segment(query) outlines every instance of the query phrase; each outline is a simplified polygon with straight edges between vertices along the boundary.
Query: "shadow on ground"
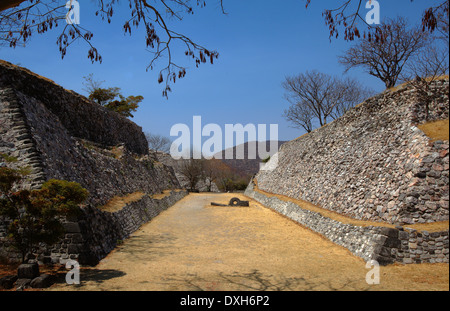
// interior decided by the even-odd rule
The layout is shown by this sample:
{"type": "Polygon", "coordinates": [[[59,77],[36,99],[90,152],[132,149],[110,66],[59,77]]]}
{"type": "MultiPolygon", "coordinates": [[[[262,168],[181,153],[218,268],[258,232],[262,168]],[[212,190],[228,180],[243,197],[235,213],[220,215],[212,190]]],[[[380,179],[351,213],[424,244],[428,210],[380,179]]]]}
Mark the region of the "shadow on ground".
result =
{"type": "Polygon", "coordinates": [[[308,279],[301,277],[288,277],[265,274],[255,269],[251,272],[247,273],[241,273],[235,272],[231,274],[220,273],[212,281],[210,278],[206,279],[195,274],[189,274],[185,277],[181,278],[173,277],[167,277],[167,281],[176,283],[183,287],[187,287],[188,290],[197,291],[204,291],[223,290],[227,290],[250,291],[314,291],[318,290],[325,291],[331,291],[354,290],[358,287],[358,290],[369,290],[369,287],[362,289],[357,286],[358,281],[350,280],[334,284],[330,280],[308,279]]]}
{"type": "MultiPolygon", "coordinates": [[[[80,284],[74,286],[83,286],[84,283],[90,282],[100,284],[106,281],[116,278],[122,277],[126,275],[126,273],[122,271],[118,270],[108,269],[83,268],[82,268],[80,270],[80,284]]],[[[56,282],[58,284],[67,284],[66,280],[66,276],[68,271],[63,272],[58,272],[56,282]]]]}
{"type": "Polygon", "coordinates": [[[126,242],[126,246],[122,247],[120,246],[116,249],[123,254],[127,255],[128,260],[133,261],[139,262],[144,261],[154,260],[160,257],[166,256],[173,253],[171,250],[173,241],[177,239],[168,234],[153,234],[155,235],[141,236],[134,236],[130,238],[126,242]]]}

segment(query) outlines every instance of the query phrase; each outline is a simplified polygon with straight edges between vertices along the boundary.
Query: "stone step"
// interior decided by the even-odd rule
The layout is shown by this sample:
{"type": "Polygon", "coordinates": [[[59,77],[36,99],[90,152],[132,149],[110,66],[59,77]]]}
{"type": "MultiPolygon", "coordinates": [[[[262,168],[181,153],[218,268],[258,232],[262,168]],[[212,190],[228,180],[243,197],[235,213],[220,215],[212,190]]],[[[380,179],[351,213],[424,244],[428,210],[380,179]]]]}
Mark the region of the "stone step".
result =
{"type": "Polygon", "coordinates": [[[16,144],[18,145],[16,147],[21,150],[25,150],[30,148],[34,148],[34,144],[29,140],[25,141],[20,141],[20,144],[16,144]]]}
{"type": "Polygon", "coordinates": [[[15,121],[13,125],[15,125],[11,128],[20,127],[25,127],[26,129],[26,124],[24,120],[23,119],[15,121]]]}
{"type": "Polygon", "coordinates": [[[31,174],[37,174],[42,172],[42,167],[33,167],[31,170],[31,174]]]}
{"type": "Polygon", "coordinates": [[[34,147],[29,147],[31,148],[23,149],[20,151],[21,155],[27,156],[25,155],[31,155],[36,154],[37,151],[36,150],[34,147]]]}
{"type": "Polygon", "coordinates": [[[4,109],[3,108],[2,113],[7,114],[13,114],[18,113],[22,114],[22,112],[20,108],[19,107],[15,108],[11,108],[9,107],[4,109]]]}
{"type": "Polygon", "coordinates": [[[30,138],[30,136],[28,132],[26,132],[19,134],[15,134],[13,133],[15,137],[16,141],[22,141],[26,139],[30,138]]]}
{"type": "Polygon", "coordinates": [[[41,160],[40,156],[36,155],[32,155],[23,160],[24,163],[41,162],[41,160]]]}

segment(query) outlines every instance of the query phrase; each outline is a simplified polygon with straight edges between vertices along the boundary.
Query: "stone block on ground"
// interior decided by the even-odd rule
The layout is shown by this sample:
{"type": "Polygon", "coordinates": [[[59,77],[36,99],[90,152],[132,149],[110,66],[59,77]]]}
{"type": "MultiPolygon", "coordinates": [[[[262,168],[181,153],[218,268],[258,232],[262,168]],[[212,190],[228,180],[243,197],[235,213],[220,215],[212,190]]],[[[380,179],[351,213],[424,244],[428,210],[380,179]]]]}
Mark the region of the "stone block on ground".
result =
{"type": "Polygon", "coordinates": [[[8,275],[10,276],[6,276],[0,279],[0,289],[4,289],[7,290],[13,288],[14,284],[17,280],[17,275],[8,275]]]}
{"type": "Polygon", "coordinates": [[[21,264],[18,268],[18,278],[21,279],[33,279],[39,276],[40,275],[39,270],[39,265],[36,263],[30,263],[28,264],[21,264]]]}
{"type": "Polygon", "coordinates": [[[44,274],[43,274],[38,277],[34,278],[30,283],[30,286],[33,288],[47,288],[51,286],[54,282],[54,278],[52,275],[44,274]]]}

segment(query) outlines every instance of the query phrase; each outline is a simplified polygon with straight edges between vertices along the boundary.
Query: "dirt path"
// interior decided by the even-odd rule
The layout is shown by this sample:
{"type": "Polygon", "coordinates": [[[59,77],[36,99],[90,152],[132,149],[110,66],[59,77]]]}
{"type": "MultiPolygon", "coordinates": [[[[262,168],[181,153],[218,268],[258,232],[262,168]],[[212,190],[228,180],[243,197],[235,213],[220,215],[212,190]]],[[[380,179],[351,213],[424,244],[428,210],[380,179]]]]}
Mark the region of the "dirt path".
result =
{"type": "MultiPolygon", "coordinates": [[[[361,290],[449,290],[449,268],[448,264],[398,265],[381,267],[380,285],[368,285],[365,280],[367,272],[366,263],[343,248],[336,245],[253,201],[249,202],[251,207],[212,207],[209,202],[227,203],[233,194],[191,194],[144,226],[93,268],[82,269],[80,286],[61,284],[53,285],[50,290],[162,290],[166,291],[181,290],[361,290]]],[[[242,199],[249,200],[245,197],[236,195],[242,199]]]]}

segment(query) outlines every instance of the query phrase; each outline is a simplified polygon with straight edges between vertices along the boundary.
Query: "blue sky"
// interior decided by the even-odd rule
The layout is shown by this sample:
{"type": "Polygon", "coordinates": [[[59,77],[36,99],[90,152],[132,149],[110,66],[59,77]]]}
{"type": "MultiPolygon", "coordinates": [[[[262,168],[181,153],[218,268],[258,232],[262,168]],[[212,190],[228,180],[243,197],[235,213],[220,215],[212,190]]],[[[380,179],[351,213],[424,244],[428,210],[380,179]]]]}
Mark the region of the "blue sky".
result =
{"type": "MultiPolygon", "coordinates": [[[[81,25],[95,33],[92,42],[100,52],[103,58],[102,64],[92,64],[87,57],[88,46],[81,40],[69,48],[65,59],[61,60],[56,42],[57,36],[62,27],[42,35],[35,34],[26,48],[0,48],[0,58],[27,68],[51,79],[60,85],[84,95],[83,86],[83,76],[93,73],[95,79],[105,81],[104,87],[116,86],[121,88],[123,95],[143,95],[144,99],[132,120],[142,127],[144,131],[169,136],[171,127],[178,122],[192,126],[193,115],[202,116],[202,124],[215,123],[223,127],[227,124],[279,124],[279,140],[291,140],[303,134],[301,130],[291,128],[281,115],[289,105],[283,98],[284,92],[281,86],[285,76],[298,74],[314,69],[333,75],[343,75],[343,67],[337,63],[337,56],[345,51],[352,44],[341,39],[329,41],[328,30],[322,17],[323,9],[333,8],[342,1],[328,0],[313,0],[309,8],[305,10],[305,0],[268,1],[264,0],[223,0],[227,15],[222,14],[218,1],[207,1],[206,8],[196,8],[194,15],[185,16],[183,21],[169,20],[170,27],[188,36],[196,42],[212,50],[217,50],[221,55],[214,65],[206,64],[198,68],[184,56],[184,49],[175,49],[175,61],[187,67],[187,76],[173,84],[169,99],[162,97],[162,85],[156,83],[160,66],[149,72],[145,72],[152,55],[146,50],[144,35],[133,28],[132,37],[123,33],[123,21],[129,17],[128,1],[124,1],[117,7],[111,25],[95,16],[95,2],[88,0],[79,0],[81,9],[81,25]]],[[[413,23],[418,23],[424,9],[437,2],[426,0],[379,0],[381,7],[381,17],[406,16],[413,23]]],[[[381,82],[357,69],[346,74],[359,79],[376,91],[381,91],[385,88],[381,82]]],[[[164,66],[164,59],[159,64],[164,66]]]]}

